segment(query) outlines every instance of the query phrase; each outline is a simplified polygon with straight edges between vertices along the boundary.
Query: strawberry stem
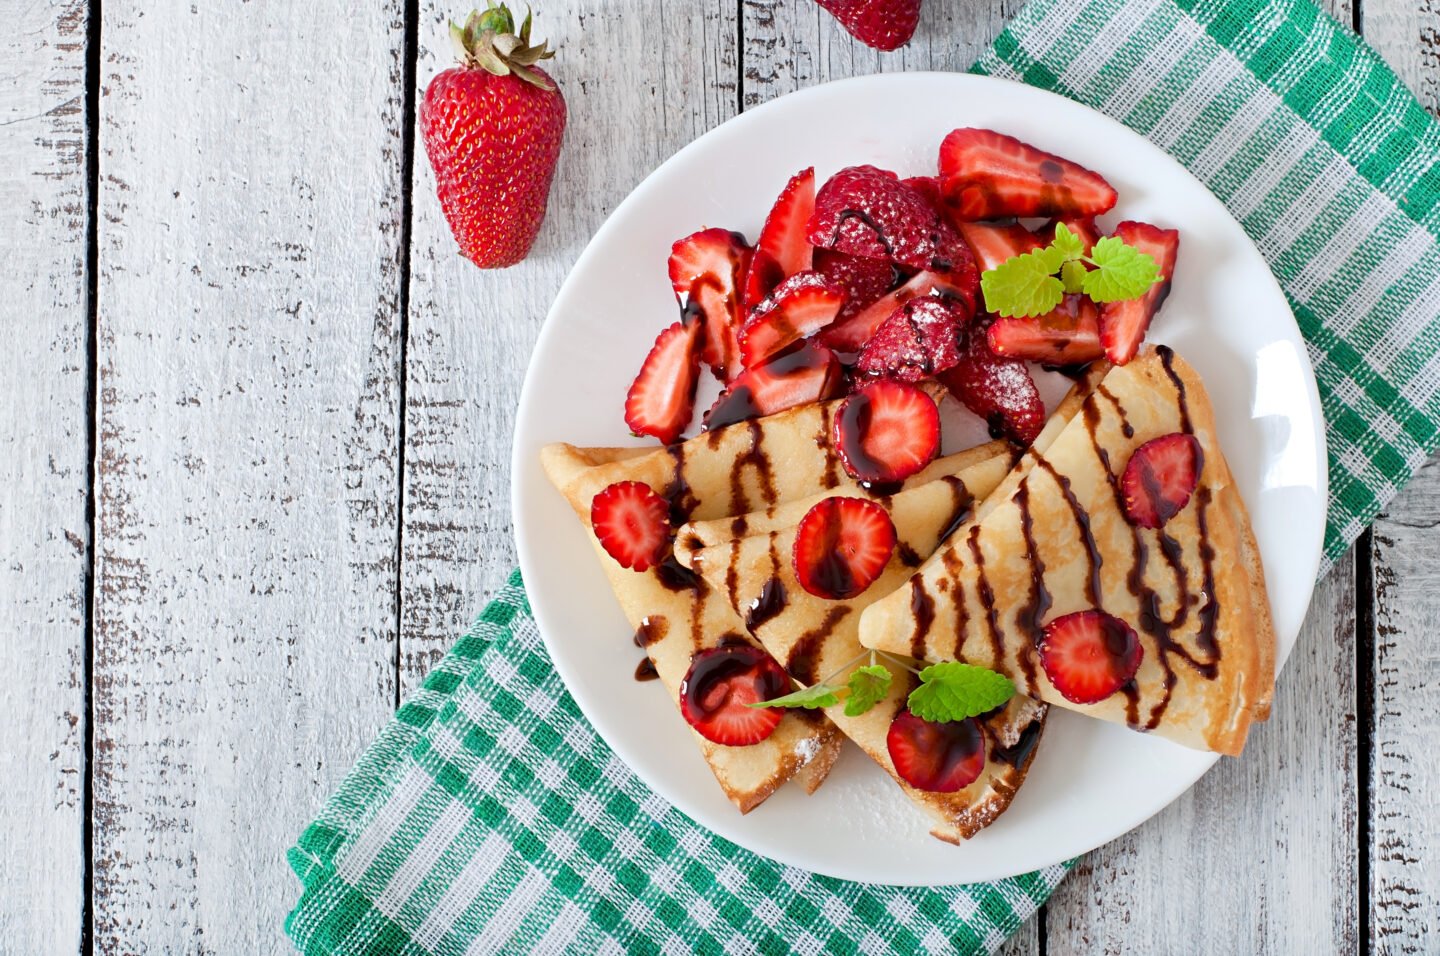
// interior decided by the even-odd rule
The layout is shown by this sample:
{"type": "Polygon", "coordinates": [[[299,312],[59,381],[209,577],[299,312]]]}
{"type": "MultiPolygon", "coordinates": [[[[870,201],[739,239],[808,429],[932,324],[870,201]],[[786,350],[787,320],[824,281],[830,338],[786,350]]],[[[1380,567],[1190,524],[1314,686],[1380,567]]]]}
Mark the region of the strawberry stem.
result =
{"type": "Polygon", "coordinates": [[[514,76],[543,90],[552,91],[556,88],[553,82],[533,67],[541,60],[552,58],[555,53],[544,43],[533,47],[530,42],[531,14],[529,8],[517,36],[514,18],[507,6],[490,1],[485,11],[472,10],[462,26],[452,21],[449,26],[450,34],[460,60],[466,67],[482,69],[496,76],[514,76]]]}

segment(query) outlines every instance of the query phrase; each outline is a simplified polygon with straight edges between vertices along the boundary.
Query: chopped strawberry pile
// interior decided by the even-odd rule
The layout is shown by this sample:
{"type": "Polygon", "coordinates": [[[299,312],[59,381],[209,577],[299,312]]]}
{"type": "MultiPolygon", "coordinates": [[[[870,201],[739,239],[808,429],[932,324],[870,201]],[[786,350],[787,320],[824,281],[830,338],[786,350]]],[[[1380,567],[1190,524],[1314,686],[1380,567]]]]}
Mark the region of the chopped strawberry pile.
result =
{"type": "Polygon", "coordinates": [[[864,592],[883,572],[897,544],[896,530],[886,509],[872,500],[833,495],[816,504],[802,519],[797,530],[792,557],[797,580],[803,589],[814,596],[832,600],[847,600],[864,592]]]}
{"type": "Polygon", "coordinates": [[[803,271],[787,278],[774,288],[768,297],[755,307],[740,334],[741,363],[748,369],[760,364],[796,342],[830,325],[836,318],[845,299],[845,293],[816,271],[803,271]]]}
{"type": "Polygon", "coordinates": [[[791,680],[779,663],[761,649],[750,644],[727,644],[697,652],[679,688],[682,715],[695,731],[712,742],[729,746],[746,746],[761,742],[770,736],[784,717],[785,711],[777,708],[753,708],[748,705],[773,699],[787,692],[791,686],[791,680]]]}
{"type": "Polygon", "coordinates": [[[1198,484],[1199,476],[1203,466],[1203,452],[1197,439],[1189,434],[1173,433],[1145,442],[1132,453],[1121,478],[1121,485],[1126,516],[1135,525],[1151,529],[1159,528],[1185,508],[1198,484]]]}
{"type": "Polygon", "coordinates": [[[752,307],[764,300],[776,286],[788,277],[811,268],[813,249],[806,236],[806,228],[815,206],[815,182],[813,166],[796,174],[786,185],[767,217],[758,239],[746,276],[744,304],[752,307]]]}
{"type": "Polygon", "coordinates": [[[952,395],[973,413],[986,420],[996,437],[1006,437],[1023,446],[1028,446],[1043,428],[1045,417],[1044,406],[1032,376],[1022,360],[998,356],[991,351],[985,335],[971,334],[958,362],[938,377],[952,395]]]}
{"type": "Polygon", "coordinates": [[[913,383],[932,377],[959,363],[961,346],[970,317],[970,309],[963,300],[932,293],[908,301],[897,309],[874,333],[864,347],[855,364],[857,374],[870,378],[884,377],[913,383]]]}
{"type": "Polygon", "coordinates": [[[952,131],[941,144],[939,163],[941,184],[945,200],[956,217],[963,221],[1016,217],[1055,216],[1098,216],[1113,208],[1118,198],[1114,189],[1101,176],[1071,161],[1036,148],[1013,137],[988,129],[963,128],[952,131]]]}
{"type": "Polygon", "coordinates": [[[740,295],[740,284],[749,269],[752,252],[741,235],[717,227],[698,232],[678,241],[673,245],[669,261],[669,273],[673,289],[682,306],[682,316],[696,318],[702,323],[704,343],[701,360],[727,381],[741,370],[738,337],[745,317],[740,295]]]}
{"type": "Polygon", "coordinates": [[[795,406],[836,397],[844,391],[844,369],[835,354],[817,341],[806,341],[803,345],[778,356],[763,364],[744,371],[730,384],[704,416],[706,429],[715,430],[737,422],[773,414],[795,406]]]}
{"type": "Polygon", "coordinates": [[[1081,704],[1096,703],[1119,691],[1138,671],[1143,655],[1143,649],[1133,629],[1120,619],[1101,611],[1091,610],[1072,613],[1056,619],[1046,626],[1038,646],[1041,664],[1054,687],[1068,700],[1081,704]]]}

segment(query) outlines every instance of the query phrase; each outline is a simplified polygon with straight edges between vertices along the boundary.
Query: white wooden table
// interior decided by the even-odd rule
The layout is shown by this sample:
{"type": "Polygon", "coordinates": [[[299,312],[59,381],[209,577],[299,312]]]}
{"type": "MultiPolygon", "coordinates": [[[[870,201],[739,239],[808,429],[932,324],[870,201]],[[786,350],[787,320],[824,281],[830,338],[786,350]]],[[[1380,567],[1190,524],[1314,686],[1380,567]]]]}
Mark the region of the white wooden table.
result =
{"type": "MultiPolygon", "coordinates": [[[[0,601],[0,953],[287,953],[280,922],[298,892],[283,853],[356,756],[515,564],[507,500],[511,421],[528,355],[552,296],[587,239],[621,198],[667,155],[740,110],[826,79],[879,71],[964,69],[1018,7],[1018,0],[929,0],[917,39],[893,55],[858,47],[807,0],[542,0],[536,34],[552,39],[571,118],[548,221],[529,260],[510,271],[481,272],[459,258],[441,218],[415,128],[416,91],[451,60],[443,22],[462,7],[421,3],[152,2],[0,0],[0,601]]],[[[1440,639],[1440,470],[1430,465],[1320,587],[1269,720],[1240,761],[1226,761],[1153,822],[1089,856],[1009,949],[1010,953],[1436,951],[1440,946],[1440,639]]],[[[1433,110],[1440,104],[1440,12],[1430,0],[1330,0],[1332,12],[1364,33],[1433,110]]]]}

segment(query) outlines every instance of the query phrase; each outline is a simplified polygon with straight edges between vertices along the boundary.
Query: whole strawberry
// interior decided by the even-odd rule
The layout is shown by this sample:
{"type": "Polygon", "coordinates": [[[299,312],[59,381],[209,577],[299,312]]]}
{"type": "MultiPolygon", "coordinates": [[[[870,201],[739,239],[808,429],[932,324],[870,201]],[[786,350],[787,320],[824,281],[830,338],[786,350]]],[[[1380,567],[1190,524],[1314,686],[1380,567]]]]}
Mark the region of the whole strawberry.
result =
{"type": "Polygon", "coordinates": [[[419,115],[426,150],[435,173],[442,209],[463,255],[482,268],[505,268],[525,259],[543,220],[566,121],[565,102],[552,78],[534,64],[553,55],[544,45],[530,46],[531,18],[528,14],[517,35],[510,10],[491,1],[487,10],[472,12],[462,27],[451,23],[450,30],[462,63],[437,75],[426,89],[419,115]]]}
{"type": "Polygon", "coordinates": [[[922,0],[817,0],[820,6],[830,12],[851,35],[872,48],[884,51],[894,50],[908,42],[914,34],[919,18],[922,0]]]}

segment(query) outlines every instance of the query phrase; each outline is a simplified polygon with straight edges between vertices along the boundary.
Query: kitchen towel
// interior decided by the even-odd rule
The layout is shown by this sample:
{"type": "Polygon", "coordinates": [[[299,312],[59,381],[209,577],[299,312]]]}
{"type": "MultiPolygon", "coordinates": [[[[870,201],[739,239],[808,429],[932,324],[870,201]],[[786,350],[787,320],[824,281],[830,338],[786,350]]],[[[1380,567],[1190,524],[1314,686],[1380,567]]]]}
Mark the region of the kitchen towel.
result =
{"type": "MultiPolygon", "coordinates": [[[[285,927],[300,950],[313,954],[992,952],[1043,902],[1067,870],[1060,866],[999,883],[930,890],[897,889],[828,879],[761,859],[703,830],[646,788],[586,724],[548,662],[517,575],[400,711],[289,853],[304,890],[285,927]]],[[[1440,128],[1371,49],[1305,0],[1031,0],[974,69],[1044,87],[1095,107],[1149,137],[1207,184],[1252,237],[1282,284],[1310,347],[1327,419],[1331,499],[1325,545],[1327,568],[1435,449],[1440,433],[1440,249],[1440,128]]]]}

